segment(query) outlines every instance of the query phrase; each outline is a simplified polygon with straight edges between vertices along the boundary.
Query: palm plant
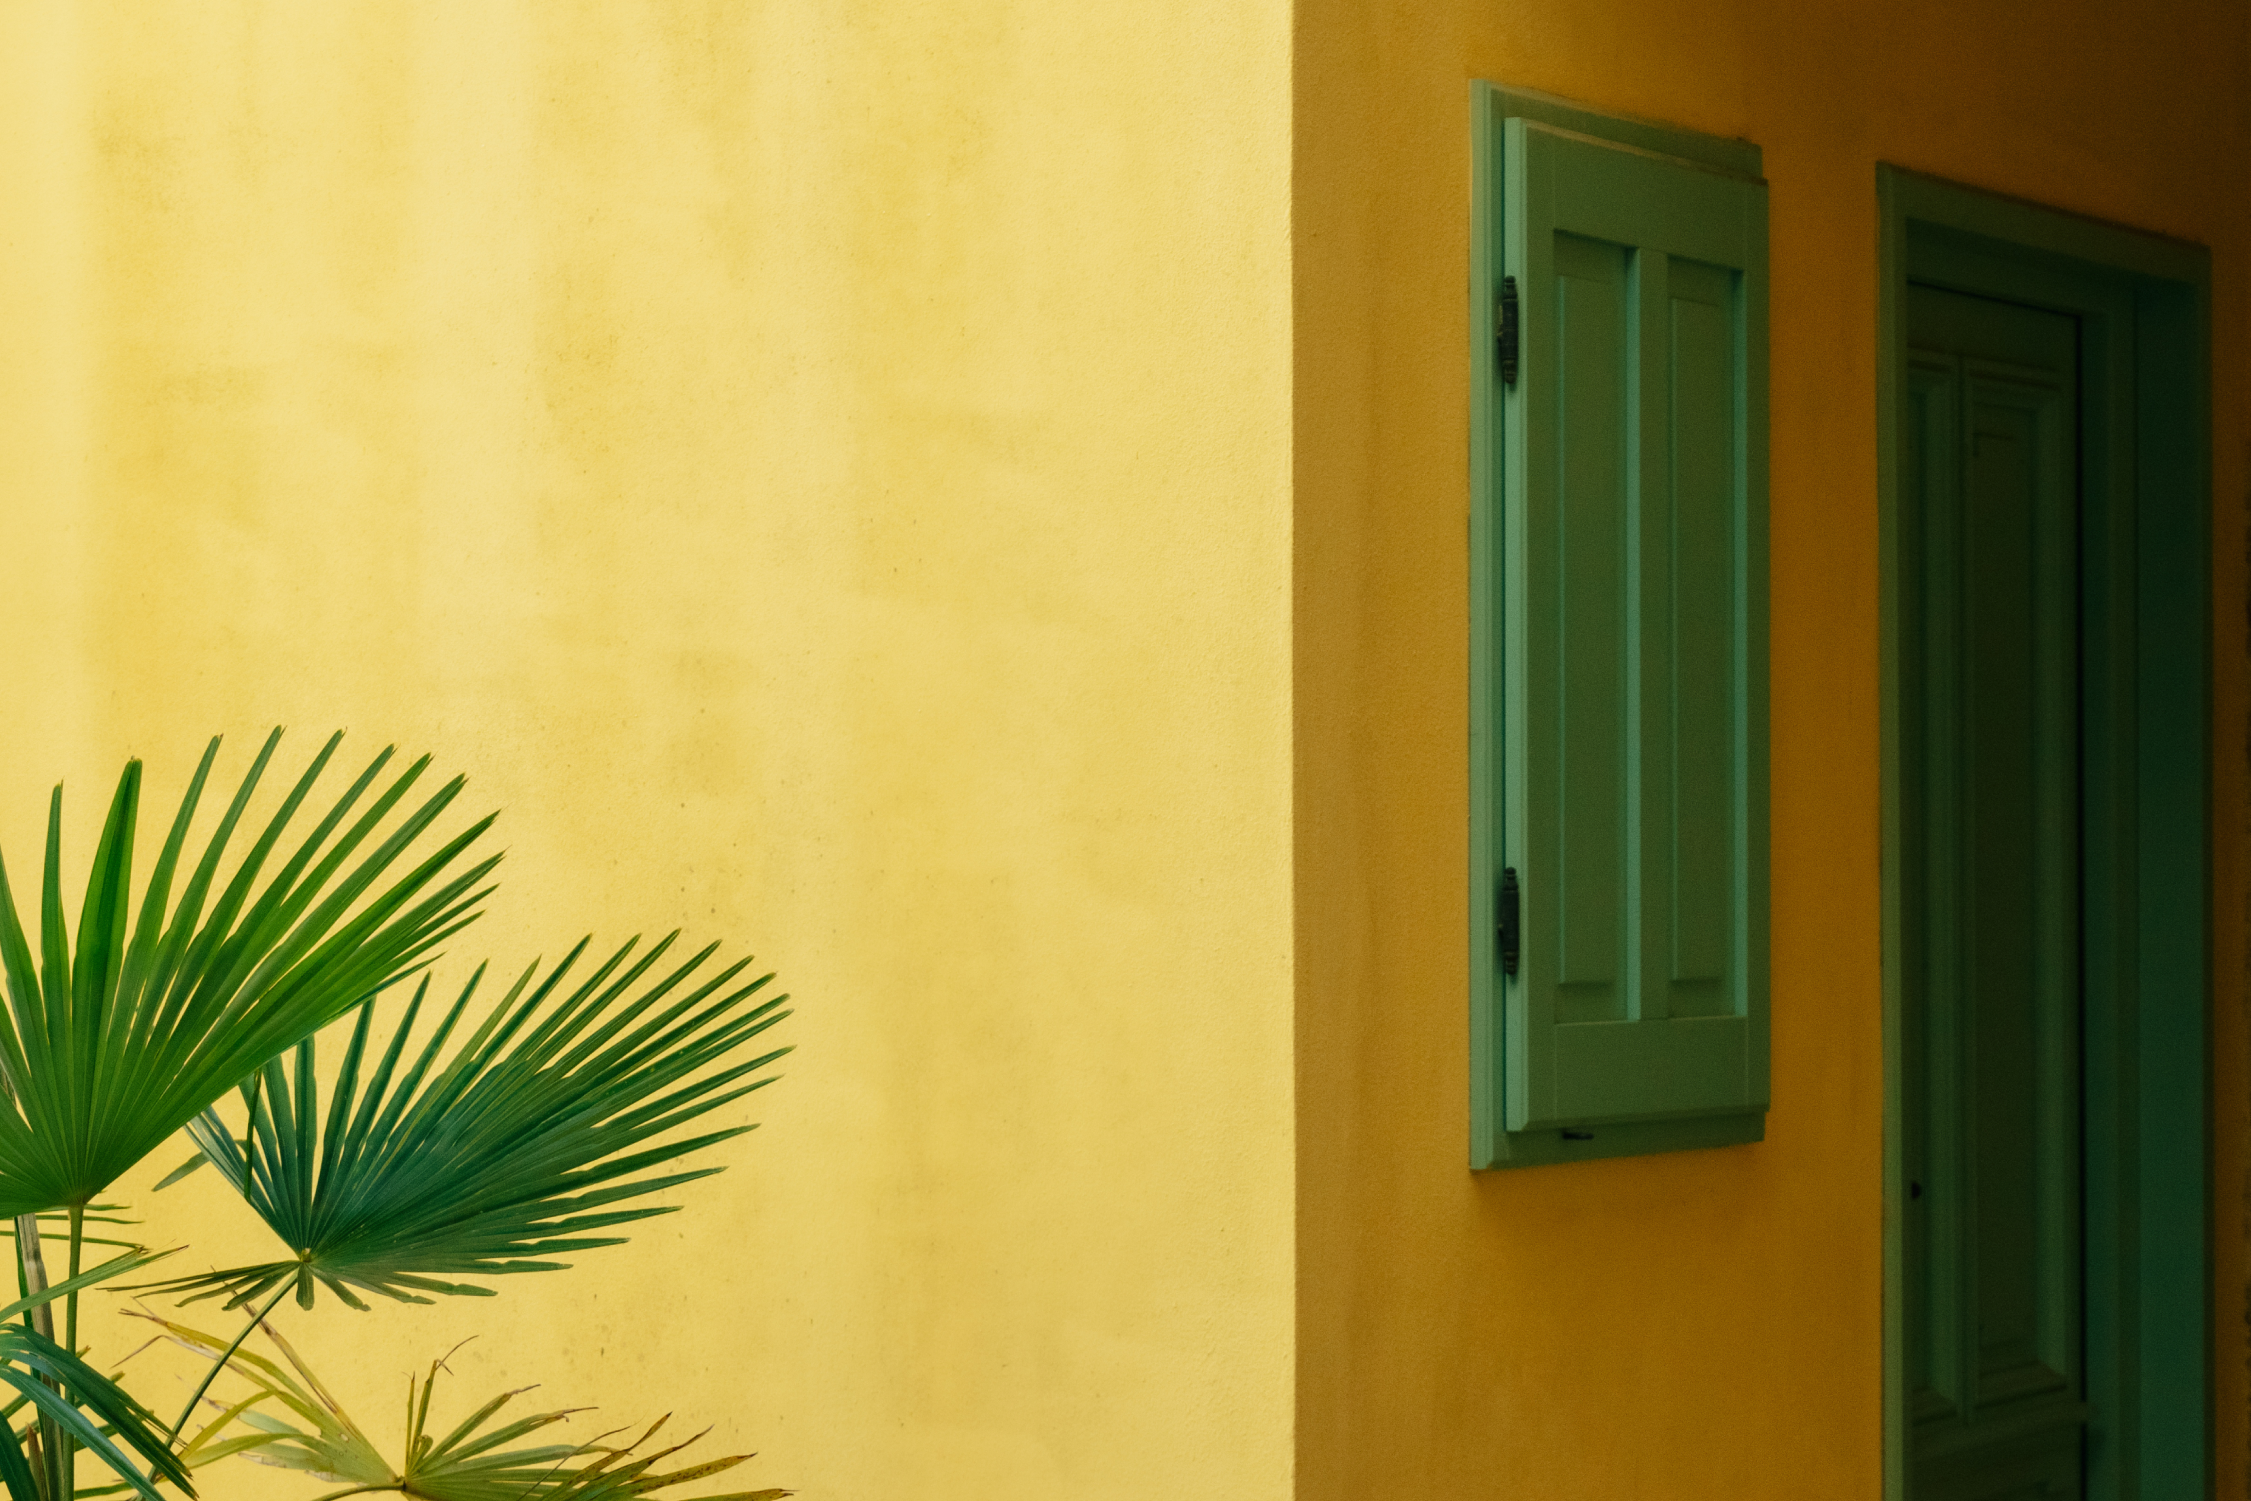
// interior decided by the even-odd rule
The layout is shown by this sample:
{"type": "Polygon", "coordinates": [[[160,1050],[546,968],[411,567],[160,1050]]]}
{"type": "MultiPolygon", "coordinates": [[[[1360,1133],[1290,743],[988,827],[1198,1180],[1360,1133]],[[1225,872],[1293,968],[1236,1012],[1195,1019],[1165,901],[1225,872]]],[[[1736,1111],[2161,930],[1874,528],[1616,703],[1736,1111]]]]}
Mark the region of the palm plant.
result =
{"type": "Polygon", "coordinates": [[[192,1468],[234,1452],[440,1501],[625,1497],[717,1472],[709,1466],[655,1475],[650,1457],[598,1446],[501,1447],[561,1414],[477,1435],[497,1404],[441,1444],[422,1432],[428,1385],[412,1418],[407,1464],[394,1472],[320,1425],[334,1403],[284,1344],[295,1378],[242,1345],[286,1294],[310,1311],[319,1288],[365,1312],[363,1293],[412,1302],[493,1290],[461,1279],[560,1269],[557,1257],[621,1242],[615,1229],[673,1208],[649,1198],[719,1170],[675,1163],[750,1126],[675,1131],[772,1080],[754,1076],[787,1049],[744,1058],[745,1044],[787,1015],[744,960],[706,967],[712,947],[666,966],[670,936],[638,955],[630,942],[572,984],[585,940],[542,976],[536,963],[480,1012],[481,966],[416,1047],[431,982],[423,973],[384,1047],[372,1052],[381,1001],[476,916],[497,858],[469,854],[489,815],[409,863],[409,853],[461,792],[460,777],[413,803],[427,756],[384,781],[393,752],[378,755],[284,856],[281,849],[339,743],[330,738],[229,869],[226,855],[279,742],[270,735],[173,895],[219,741],[208,746],[134,908],[132,859],[142,768],[128,762],[96,848],[73,944],[62,898],[61,789],[50,799],[35,952],[0,866],[0,1215],[12,1217],[23,1298],[0,1315],[26,1324],[0,1330],[0,1380],[19,1394],[0,1414],[0,1485],[10,1501],[74,1501],[81,1450],[145,1497],[165,1482],[192,1491],[192,1468]],[[208,1359],[204,1381],[169,1426],[77,1356],[79,1293],[147,1265],[138,1249],[82,1273],[82,1255],[118,1217],[98,1196],[183,1130],[197,1152],[171,1179],[208,1163],[288,1247],[288,1258],[144,1285],[145,1290],[254,1307],[231,1342],[166,1324],[167,1335],[208,1359]],[[251,1387],[193,1437],[186,1425],[216,1378],[229,1369],[251,1387]],[[322,1109],[315,1033],[349,1020],[341,1066],[322,1109]],[[67,1238],[68,1274],[49,1288],[41,1224],[67,1238]],[[65,1308],[59,1341],[47,1305],[65,1308]]]}
{"type": "Polygon", "coordinates": [[[28,1405],[39,1415],[35,1431],[20,1439],[10,1421],[0,1421],[0,1480],[12,1498],[37,1493],[52,1471],[46,1458],[54,1453],[57,1438],[90,1451],[122,1478],[124,1488],[158,1501],[151,1476],[188,1485],[187,1467],[148,1426],[148,1413],[120,1388],[36,1328],[11,1326],[6,1320],[40,1311],[58,1295],[74,1297],[81,1287],[90,1286],[155,1259],[143,1251],[131,1251],[93,1270],[0,1307],[0,1381],[17,1393],[16,1400],[0,1412],[8,1416],[28,1405]],[[118,1446],[118,1440],[141,1455],[150,1468],[144,1474],[118,1446]]]}
{"type": "MultiPolygon", "coordinates": [[[[487,1401],[440,1438],[428,1430],[430,1407],[443,1360],[434,1362],[422,1382],[409,1378],[404,1460],[393,1466],[285,1339],[269,1328],[268,1336],[288,1366],[252,1353],[234,1356],[250,1393],[223,1412],[183,1450],[182,1459],[200,1464],[231,1453],[343,1484],[317,1501],[385,1492],[432,1501],[627,1501],[696,1482],[733,1468],[753,1456],[729,1455],[662,1472],[655,1468],[687,1444],[641,1452],[667,1420],[660,1417],[630,1444],[609,1444],[610,1433],[577,1443],[548,1442],[506,1447],[574,1416],[569,1410],[551,1410],[492,1423],[523,1389],[505,1392],[487,1401]]],[[[221,1351],[217,1338],[168,1320],[155,1320],[175,1343],[208,1357],[221,1351]]],[[[790,1492],[772,1488],[701,1498],[705,1501],[776,1501],[790,1492]]]]}

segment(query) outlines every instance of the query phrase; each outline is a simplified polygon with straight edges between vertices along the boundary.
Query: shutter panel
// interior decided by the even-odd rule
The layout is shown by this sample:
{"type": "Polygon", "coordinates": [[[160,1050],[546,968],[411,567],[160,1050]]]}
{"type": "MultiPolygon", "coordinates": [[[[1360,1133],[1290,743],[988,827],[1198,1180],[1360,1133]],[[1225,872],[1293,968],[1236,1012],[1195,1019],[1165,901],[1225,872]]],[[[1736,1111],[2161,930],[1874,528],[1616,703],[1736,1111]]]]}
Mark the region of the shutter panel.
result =
{"type": "Polygon", "coordinates": [[[1520,923],[1515,974],[1504,973],[1488,927],[1472,953],[1489,971],[1477,1038],[1485,1045],[1482,1166],[1756,1139],[1766,1099],[1765,185],[1751,178],[1516,116],[1487,140],[1500,179],[1485,272],[1514,279],[1519,347],[1514,386],[1489,386],[1485,547],[1479,659],[1490,744],[1476,769],[1497,784],[1472,801],[1494,825],[1472,843],[1488,864],[1472,876],[1489,888],[1514,871],[1520,923]]]}

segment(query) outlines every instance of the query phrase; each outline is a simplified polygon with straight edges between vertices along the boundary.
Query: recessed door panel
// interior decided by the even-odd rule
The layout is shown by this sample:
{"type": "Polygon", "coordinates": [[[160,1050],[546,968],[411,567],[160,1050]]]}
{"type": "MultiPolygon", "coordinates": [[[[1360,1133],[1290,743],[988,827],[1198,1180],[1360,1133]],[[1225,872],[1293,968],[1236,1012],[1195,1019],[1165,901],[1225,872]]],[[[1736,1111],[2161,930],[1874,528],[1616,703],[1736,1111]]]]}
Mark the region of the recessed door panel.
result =
{"type": "Polygon", "coordinates": [[[1912,1494],[1920,1501],[2083,1497],[2085,1424],[2080,941],[2079,616],[2076,321],[2060,314],[1920,287],[1911,290],[1905,553],[1903,723],[1906,1235],[1912,1494]]]}

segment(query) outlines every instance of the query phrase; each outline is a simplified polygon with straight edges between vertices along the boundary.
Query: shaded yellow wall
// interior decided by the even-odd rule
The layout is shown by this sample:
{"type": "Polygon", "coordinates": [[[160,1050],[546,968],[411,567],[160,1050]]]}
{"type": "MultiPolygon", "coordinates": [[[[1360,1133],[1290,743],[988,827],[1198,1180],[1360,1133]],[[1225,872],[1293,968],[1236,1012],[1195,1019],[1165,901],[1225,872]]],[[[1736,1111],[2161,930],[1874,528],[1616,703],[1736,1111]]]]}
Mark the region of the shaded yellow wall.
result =
{"type": "Polygon", "coordinates": [[[1300,1193],[1299,1495],[1313,1498],[1866,1498],[1879,1495],[1881,1138],[1875,309],[1878,159],[2210,244],[2214,248],[2216,437],[2216,1403],[2221,1496],[2245,1491],[2244,1270],[2244,552],[2251,249],[2251,12],[2202,0],[2160,0],[2126,15],[2104,0],[1726,1],[1722,3],[1300,0],[1295,81],[1300,1193]],[[1466,1170],[1465,792],[1468,84],[1480,76],[1761,144],[1771,185],[1773,1101],[1767,1142],[1750,1148],[1473,1177],[1466,1170]]]}
{"type": "MultiPolygon", "coordinates": [[[[394,1444],[406,1372],[467,1334],[457,1396],[538,1380],[549,1405],[599,1403],[611,1423],[671,1410],[812,1501],[1283,1496],[1291,1461],[1288,9],[1172,0],[1097,13],[1036,3],[200,3],[10,6],[0,18],[0,846],[25,863],[50,779],[67,779],[82,857],[121,759],[145,753],[161,805],[215,729],[239,758],[268,724],[432,750],[504,816],[505,890],[442,973],[674,924],[754,948],[798,998],[785,1081],[752,1102],[765,1129],[714,1154],[732,1168],[626,1247],[472,1304],[286,1319],[364,1420],[394,1444]]],[[[160,1202],[199,1266],[261,1243],[242,1211],[190,1188],[160,1202]]],[[[312,1492],[236,1465],[206,1492],[244,1500],[312,1492]]]]}

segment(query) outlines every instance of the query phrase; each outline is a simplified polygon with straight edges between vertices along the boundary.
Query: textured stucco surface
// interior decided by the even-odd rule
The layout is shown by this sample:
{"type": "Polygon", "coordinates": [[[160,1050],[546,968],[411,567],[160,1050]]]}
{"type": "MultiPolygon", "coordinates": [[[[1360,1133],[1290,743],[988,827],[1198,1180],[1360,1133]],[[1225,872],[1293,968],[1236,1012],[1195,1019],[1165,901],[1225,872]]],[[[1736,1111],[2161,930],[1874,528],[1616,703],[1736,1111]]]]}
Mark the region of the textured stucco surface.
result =
{"type": "MultiPolygon", "coordinates": [[[[227,4],[14,7],[0,24],[0,843],[23,866],[53,778],[65,780],[80,859],[122,758],[148,756],[154,806],[170,803],[208,734],[226,730],[232,766],[278,721],[303,757],[330,728],[434,753],[504,815],[505,889],[440,975],[672,926],[757,952],[798,999],[784,1081],[734,1112],[765,1127],[711,1154],[730,1168],[623,1247],[472,1303],[280,1318],[379,1437],[394,1444],[407,1372],[477,1332],[453,1362],[460,1401],[535,1380],[546,1405],[600,1404],[577,1432],[671,1412],[809,1498],[1281,1497],[1289,1478],[1291,1194],[1287,8],[1164,4],[1094,14],[1039,4],[227,4]]],[[[261,1247],[260,1231],[202,1184],[158,1201],[198,1265],[261,1247]]],[[[213,1480],[226,1497],[312,1494],[239,1465],[213,1480]]],[[[93,1315],[104,1352],[124,1348],[125,1321],[93,1315]]]]}

